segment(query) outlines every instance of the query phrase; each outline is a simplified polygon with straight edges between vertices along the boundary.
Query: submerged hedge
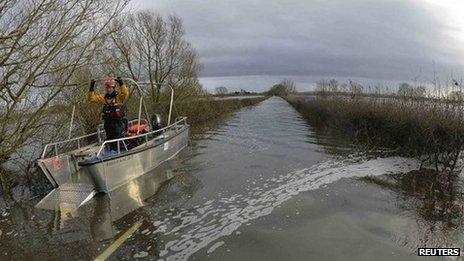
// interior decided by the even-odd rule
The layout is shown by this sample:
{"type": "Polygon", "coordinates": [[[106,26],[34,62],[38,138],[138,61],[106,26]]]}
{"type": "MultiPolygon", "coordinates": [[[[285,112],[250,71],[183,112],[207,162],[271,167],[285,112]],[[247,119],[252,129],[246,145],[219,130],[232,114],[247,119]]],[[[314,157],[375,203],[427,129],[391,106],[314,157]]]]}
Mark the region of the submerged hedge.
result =
{"type": "MultiPolygon", "coordinates": [[[[174,119],[179,116],[187,116],[189,124],[200,124],[212,119],[214,119],[226,114],[237,110],[244,107],[254,105],[266,99],[266,97],[251,97],[253,98],[233,99],[207,99],[187,101],[175,102],[173,106],[172,119],[174,119]]],[[[154,111],[162,115],[164,120],[166,119],[169,111],[169,103],[161,103],[156,105],[154,111]]]]}
{"type": "MultiPolygon", "coordinates": [[[[189,124],[194,124],[192,125],[203,123],[211,119],[217,118],[225,114],[247,106],[254,105],[266,99],[266,97],[254,97],[238,99],[216,99],[209,97],[205,98],[200,98],[193,100],[175,101],[173,107],[172,121],[179,116],[187,116],[189,124]]],[[[77,121],[81,128],[81,133],[90,133],[95,131],[97,126],[101,123],[101,106],[92,105],[86,104],[80,104],[77,109],[78,112],[77,121]]],[[[154,105],[147,104],[147,109],[149,113],[159,113],[166,124],[169,110],[169,102],[160,102],[154,105]]],[[[127,105],[128,110],[127,117],[130,119],[134,119],[138,117],[138,112],[139,106],[138,99],[132,99],[127,105]]]]}
{"type": "Polygon", "coordinates": [[[438,170],[446,169],[453,170],[456,166],[457,161],[464,144],[464,120],[462,106],[458,104],[448,104],[437,101],[424,101],[389,99],[333,97],[325,97],[317,96],[309,100],[305,97],[299,96],[293,96],[285,99],[315,127],[324,129],[347,137],[362,145],[372,148],[386,148],[393,149],[399,155],[419,158],[425,163],[430,164],[438,170]]]}

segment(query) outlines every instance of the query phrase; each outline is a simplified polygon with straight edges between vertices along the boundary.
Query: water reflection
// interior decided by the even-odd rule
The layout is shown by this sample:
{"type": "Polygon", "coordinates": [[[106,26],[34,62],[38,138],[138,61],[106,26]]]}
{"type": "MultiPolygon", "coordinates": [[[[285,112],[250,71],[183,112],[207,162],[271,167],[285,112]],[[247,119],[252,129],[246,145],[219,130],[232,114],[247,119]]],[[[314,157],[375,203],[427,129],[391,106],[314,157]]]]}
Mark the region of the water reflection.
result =
{"type": "Polygon", "coordinates": [[[151,221],[153,214],[175,203],[180,205],[202,186],[200,181],[193,176],[172,167],[185,159],[181,153],[178,158],[159,167],[152,173],[148,173],[111,192],[111,194],[99,194],[87,204],[77,209],[71,205],[60,204],[56,211],[34,209],[32,204],[28,206],[15,205],[5,216],[0,216],[0,256],[8,256],[14,259],[23,259],[37,257],[36,251],[44,251],[45,257],[66,258],[66,249],[79,257],[86,258],[93,258],[104,248],[133,224],[137,220],[144,221],[141,229],[154,231],[156,228],[151,221]],[[86,249],[84,253],[79,248],[86,249]]]}
{"type": "Polygon", "coordinates": [[[113,228],[113,224],[119,220],[125,221],[139,219],[150,220],[150,215],[146,215],[148,210],[141,208],[145,206],[151,209],[162,209],[176,202],[181,204],[183,199],[191,197],[196,190],[201,187],[199,180],[182,172],[177,172],[167,166],[162,166],[153,173],[147,174],[137,179],[131,181],[127,184],[113,191],[109,194],[102,194],[97,196],[94,201],[93,207],[92,228],[95,239],[100,240],[114,238],[116,230],[113,228]]]}
{"type": "MultiPolygon", "coordinates": [[[[155,256],[159,256],[159,247],[153,247],[159,245],[158,238],[152,236],[151,234],[159,228],[155,220],[160,214],[173,207],[179,207],[189,200],[196,191],[202,187],[202,183],[195,176],[182,172],[178,172],[166,171],[161,182],[153,182],[153,179],[143,180],[138,179],[134,184],[129,185],[122,190],[112,194],[108,197],[103,195],[101,204],[106,204],[109,206],[108,210],[94,215],[94,220],[98,221],[94,223],[93,230],[97,234],[103,231],[106,238],[98,238],[101,240],[117,237],[138,221],[143,221],[138,233],[133,235],[133,241],[126,242],[113,256],[115,259],[126,258],[129,256],[137,256],[137,253],[142,253],[141,257],[146,255],[155,256]],[[131,193],[132,200],[127,201],[127,193],[131,193]],[[155,184],[161,184],[156,187],[155,184]]],[[[94,207],[98,210],[102,205],[94,207]]]]}
{"type": "Polygon", "coordinates": [[[364,178],[363,180],[391,190],[396,192],[396,198],[398,209],[405,215],[416,220],[416,226],[411,225],[403,227],[403,231],[398,235],[397,242],[414,250],[417,246],[438,247],[461,247],[455,243],[460,241],[456,240],[463,233],[464,217],[464,209],[463,186],[462,181],[456,175],[452,175],[450,180],[446,173],[438,173],[434,171],[420,170],[422,171],[414,171],[404,175],[387,175],[376,177],[364,178]]]}
{"type": "Polygon", "coordinates": [[[95,202],[94,213],[91,219],[90,225],[93,239],[98,241],[110,239],[114,237],[116,233],[115,229],[114,229],[112,224],[113,220],[111,213],[111,203],[109,197],[105,195],[100,194],[95,197],[95,202]]]}

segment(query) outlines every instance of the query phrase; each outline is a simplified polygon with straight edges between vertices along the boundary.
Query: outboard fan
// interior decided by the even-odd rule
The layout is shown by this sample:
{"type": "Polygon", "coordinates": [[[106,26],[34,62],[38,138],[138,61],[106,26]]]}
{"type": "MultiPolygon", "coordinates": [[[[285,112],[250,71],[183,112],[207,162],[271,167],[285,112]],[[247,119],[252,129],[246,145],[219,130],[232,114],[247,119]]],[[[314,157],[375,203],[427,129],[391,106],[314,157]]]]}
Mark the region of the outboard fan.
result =
{"type": "Polygon", "coordinates": [[[161,121],[161,117],[157,114],[153,114],[150,119],[153,130],[157,130],[163,128],[164,126],[161,121]]]}

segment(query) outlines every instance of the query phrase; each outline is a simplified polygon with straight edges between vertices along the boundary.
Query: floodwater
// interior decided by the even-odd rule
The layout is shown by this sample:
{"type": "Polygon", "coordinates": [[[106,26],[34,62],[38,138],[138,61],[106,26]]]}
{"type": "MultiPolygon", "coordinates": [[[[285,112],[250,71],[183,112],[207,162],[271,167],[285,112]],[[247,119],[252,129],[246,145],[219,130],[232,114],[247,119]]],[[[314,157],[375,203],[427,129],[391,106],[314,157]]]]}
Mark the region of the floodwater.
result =
{"type": "Polygon", "coordinates": [[[415,160],[397,157],[377,157],[357,154],[347,143],[315,131],[282,99],[273,97],[255,106],[244,109],[210,126],[193,136],[192,145],[175,158],[154,171],[121,187],[109,195],[99,195],[78,210],[63,207],[58,211],[40,210],[32,207],[38,198],[28,203],[17,204],[3,211],[0,216],[0,260],[31,260],[109,259],[216,260],[406,260],[420,259],[416,256],[418,247],[459,247],[463,244],[461,195],[456,187],[443,191],[435,187],[436,179],[415,171],[420,164],[415,160]]]}

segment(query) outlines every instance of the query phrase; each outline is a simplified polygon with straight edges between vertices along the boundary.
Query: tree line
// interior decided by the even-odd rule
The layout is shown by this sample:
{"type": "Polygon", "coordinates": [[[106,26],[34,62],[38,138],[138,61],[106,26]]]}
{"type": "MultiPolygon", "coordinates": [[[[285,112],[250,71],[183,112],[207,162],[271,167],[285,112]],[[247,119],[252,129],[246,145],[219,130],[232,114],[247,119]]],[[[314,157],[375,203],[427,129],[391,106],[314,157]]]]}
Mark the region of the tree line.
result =
{"type": "Polygon", "coordinates": [[[267,93],[267,94],[273,96],[271,95],[283,97],[287,96],[292,93],[295,93],[296,91],[296,85],[292,80],[288,79],[284,79],[279,83],[272,86],[267,93]]]}
{"type": "Polygon", "coordinates": [[[322,80],[317,82],[314,91],[319,95],[325,96],[324,95],[337,93],[342,94],[349,94],[353,96],[360,95],[375,95],[386,96],[409,99],[422,99],[426,98],[447,100],[452,101],[464,101],[463,91],[460,83],[454,80],[450,83],[444,86],[434,83],[428,89],[425,85],[419,84],[413,84],[405,82],[399,83],[397,88],[391,88],[387,86],[376,85],[374,86],[364,86],[357,82],[351,80],[346,83],[341,83],[334,79],[322,80]]]}

